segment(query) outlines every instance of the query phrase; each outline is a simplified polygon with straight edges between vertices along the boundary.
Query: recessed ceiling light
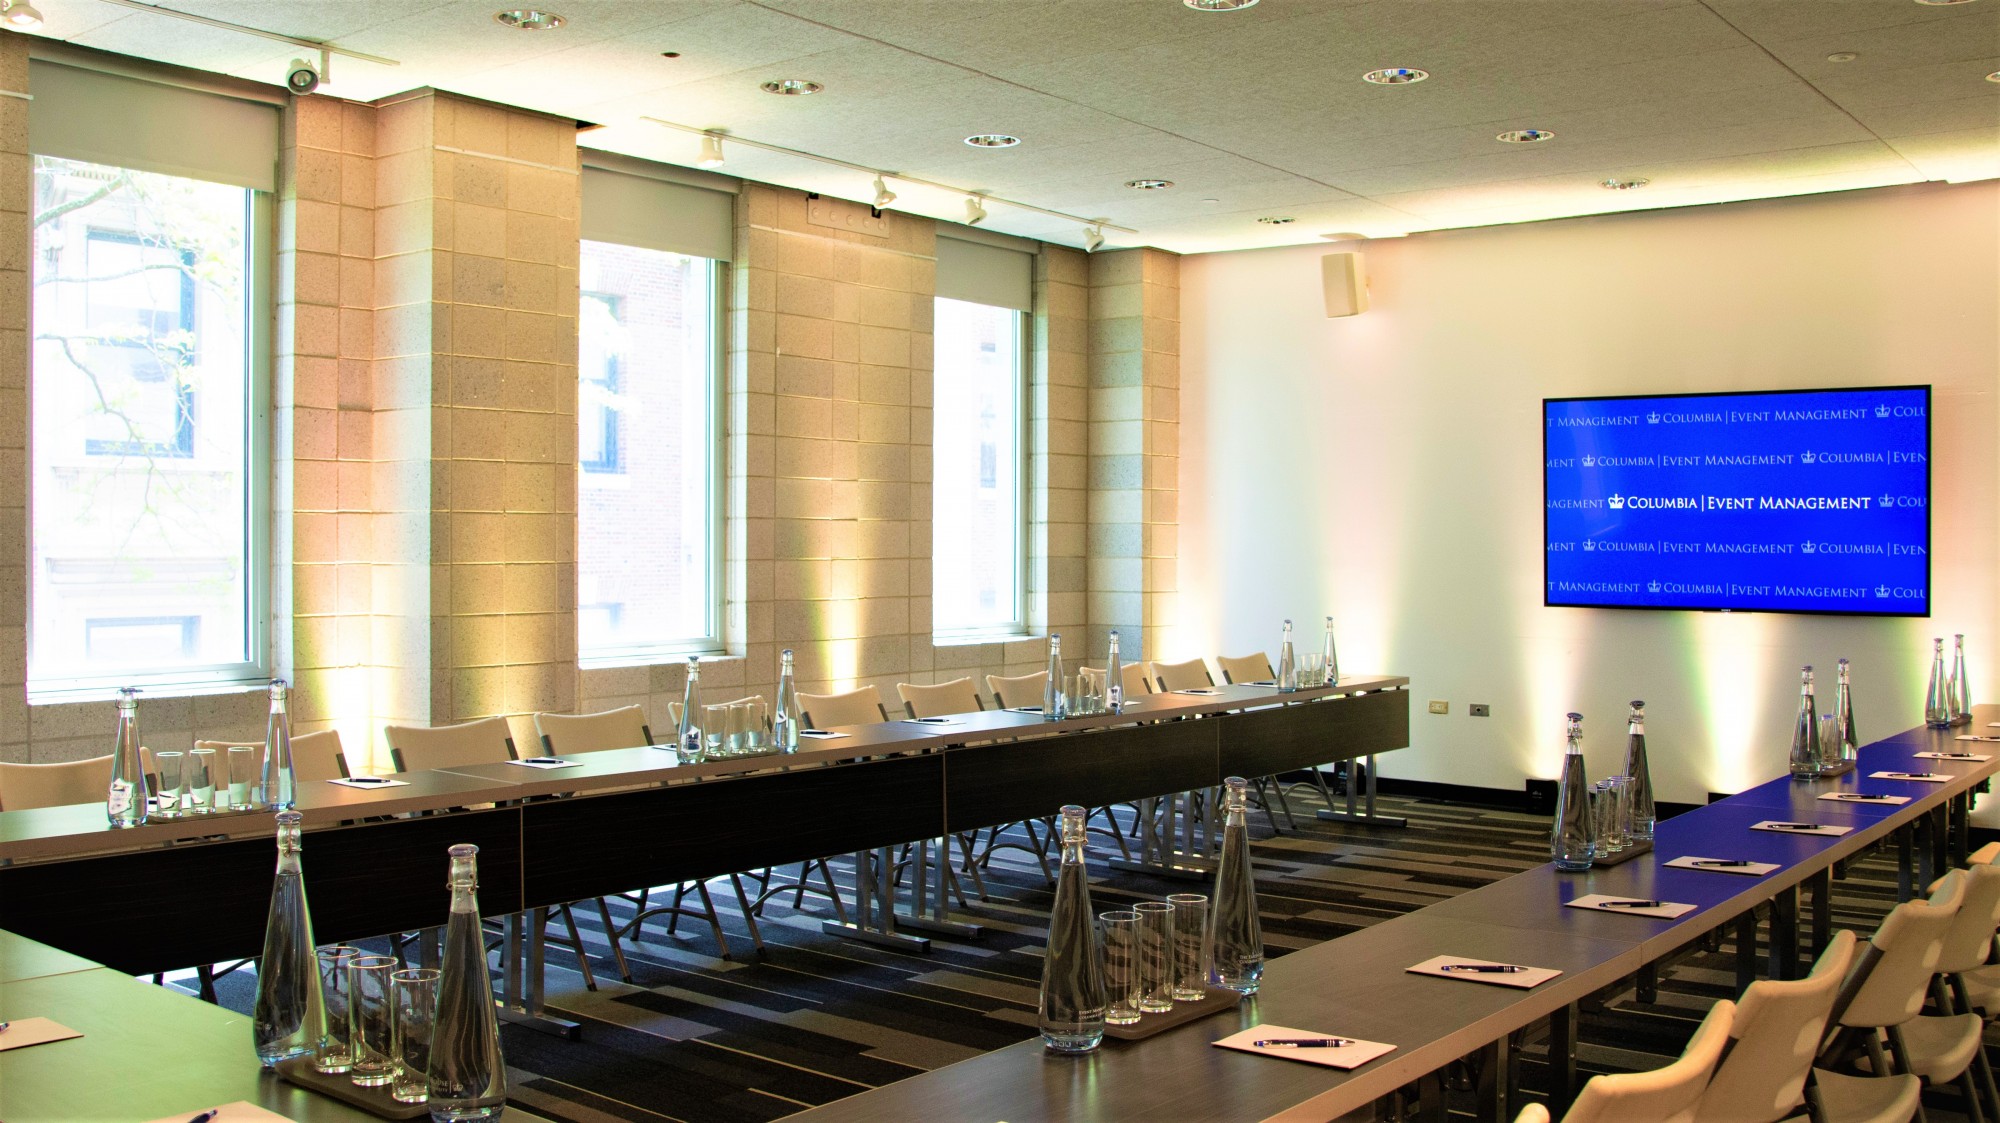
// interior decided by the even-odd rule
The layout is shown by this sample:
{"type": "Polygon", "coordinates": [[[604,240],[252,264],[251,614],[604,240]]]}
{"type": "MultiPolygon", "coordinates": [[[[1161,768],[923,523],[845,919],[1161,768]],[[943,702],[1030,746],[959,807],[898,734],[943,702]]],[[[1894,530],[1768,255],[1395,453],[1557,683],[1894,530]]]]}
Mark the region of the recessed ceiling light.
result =
{"type": "Polygon", "coordinates": [[[1843,63],[1855,61],[1859,57],[1856,52],[1846,51],[1832,53],[1826,56],[1826,62],[1843,63]]]}
{"type": "Polygon", "coordinates": [[[1380,85],[1398,85],[1420,82],[1430,77],[1429,72],[1420,69],[1397,67],[1370,71],[1361,76],[1363,81],[1380,85]]]}
{"type": "Polygon", "coordinates": [[[1542,142],[1552,139],[1555,135],[1552,131],[1537,129],[1524,129],[1507,131],[1497,135],[1496,139],[1503,142],[1524,144],[1542,142]]]}
{"type": "Polygon", "coordinates": [[[988,148],[1003,148],[1016,146],[1021,143],[1020,138],[1005,134],[976,134],[964,138],[964,142],[970,146],[988,148]]]}
{"type": "Polygon", "coordinates": [[[2000,71],[1995,71],[1985,76],[1985,80],[1989,82],[2000,83],[2000,71]]]}
{"type": "Polygon", "coordinates": [[[1255,219],[1258,223],[1270,225],[1281,225],[1293,223],[1297,220],[1292,216],[1266,216],[1255,219]]]}
{"type": "Polygon", "coordinates": [[[1650,180],[1641,176],[1627,179],[1608,178],[1600,182],[1600,186],[1607,189],[1620,191],[1638,188],[1649,184],[1650,180]]]}
{"type": "Polygon", "coordinates": [[[800,96],[820,93],[824,88],[822,84],[808,80],[794,79],[764,81],[759,88],[768,93],[784,96],[800,96]]]}
{"type": "Polygon", "coordinates": [[[1132,189],[1153,191],[1167,189],[1174,186],[1173,181],[1162,179],[1142,179],[1126,181],[1125,186],[1132,189]]]}
{"type": "Polygon", "coordinates": [[[681,52],[675,51],[666,51],[661,53],[661,57],[669,59],[676,59],[681,57],[681,52]]]}
{"type": "Polygon", "coordinates": [[[9,26],[19,29],[28,30],[39,28],[43,22],[42,14],[26,0],[11,0],[0,7],[0,18],[9,26]]]}
{"type": "Polygon", "coordinates": [[[493,19],[504,25],[526,31],[542,31],[558,29],[566,24],[566,19],[557,13],[536,9],[512,9],[496,12],[493,19]]]}
{"type": "Polygon", "coordinates": [[[1948,6],[1971,2],[1971,0],[1915,0],[1915,2],[1926,6],[1948,6]]]}
{"type": "Polygon", "coordinates": [[[1326,233],[1319,236],[1323,239],[1331,241],[1347,241],[1366,240],[1369,236],[1362,233],[1350,231],[1326,233]]]}
{"type": "Polygon", "coordinates": [[[1185,6],[1194,10],[1208,12],[1223,12],[1240,10],[1255,6],[1260,0],[1182,0],[1185,6]]]}

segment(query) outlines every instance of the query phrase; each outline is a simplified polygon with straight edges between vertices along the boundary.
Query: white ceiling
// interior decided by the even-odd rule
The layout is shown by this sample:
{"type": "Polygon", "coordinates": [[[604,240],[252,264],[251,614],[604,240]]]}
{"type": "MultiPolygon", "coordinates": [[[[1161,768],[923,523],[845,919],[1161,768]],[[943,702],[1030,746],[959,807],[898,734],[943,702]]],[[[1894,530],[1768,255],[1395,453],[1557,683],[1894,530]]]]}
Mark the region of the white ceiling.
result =
{"type": "MultiPolygon", "coordinates": [[[[1333,232],[1385,237],[1426,230],[1940,180],[2000,177],[2000,55],[2000,0],[1937,5],[1910,0],[1266,0],[1245,11],[1203,14],[1175,0],[547,0],[569,26],[530,34],[494,22],[501,0],[167,0],[165,6],[400,60],[395,68],[336,58],[323,92],[363,101],[425,85],[601,124],[584,144],[673,163],[692,164],[699,139],[644,118],[709,128],[1137,229],[1110,241],[1194,252],[1313,242],[1333,232]],[[1393,65],[1426,68],[1431,80],[1396,88],[1362,83],[1360,73],[1393,65]],[[757,84],[786,76],[822,82],[826,91],[810,97],[771,97],[757,84]],[[1020,135],[1017,149],[974,150],[961,139],[979,131],[1020,135]],[[1553,130],[1555,139],[1535,145],[1501,145],[1494,134],[1519,127],[1553,130]],[[1139,193],[1122,185],[1137,177],[1173,179],[1173,190],[1139,193]],[[1604,190],[1601,179],[1650,178],[1638,191],[1604,190]]],[[[45,34],[82,45],[275,83],[298,48],[95,0],[40,0],[45,34]]],[[[871,197],[869,176],[740,145],[727,146],[726,173],[861,200],[871,197]]],[[[988,228],[1080,245],[1078,224],[992,204],[988,228]]],[[[960,195],[898,183],[896,208],[959,220],[960,195]]]]}

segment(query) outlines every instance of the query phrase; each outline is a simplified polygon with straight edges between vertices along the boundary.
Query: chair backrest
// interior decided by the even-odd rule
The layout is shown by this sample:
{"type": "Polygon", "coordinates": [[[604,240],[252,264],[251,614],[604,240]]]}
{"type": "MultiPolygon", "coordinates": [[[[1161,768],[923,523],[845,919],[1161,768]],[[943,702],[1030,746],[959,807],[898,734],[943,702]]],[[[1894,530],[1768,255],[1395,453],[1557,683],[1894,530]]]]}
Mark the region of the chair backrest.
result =
{"type": "Polygon", "coordinates": [[[422,771],[461,765],[495,763],[513,759],[517,756],[507,719],[496,716],[459,724],[438,727],[386,726],[384,732],[397,771],[422,771]]]}
{"type": "Polygon", "coordinates": [[[1970,867],[1964,871],[1966,886],[1964,899],[1944,940],[1937,968],[1938,973],[1953,974],[1967,972],[1984,965],[1988,960],[1996,930],[2000,923],[2000,866],[1985,864],[1970,867]]]}
{"type": "Polygon", "coordinates": [[[546,753],[557,756],[654,744],[643,706],[631,705],[588,714],[537,713],[534,718],[536,730],[546,753]]]}
{"type": "MultiPolygon", "coordinates": [[[[344,778],[350,775],[337,729],[295,734],[291,739],[295,779],[301,782],[322,781],[344,778]]],[[[267,742],[196,740],[193,746],[197,749],[213,749],[224,759],[230,748],[248,747],[257,751],[260,768],[267,742]]]]}
{"type": "Polygon", "coordinates": [[[1204,660],[1198,658],[1179,663],[1154,662],[1149,665],[1160,692],[1179,690],[1207,688],[1214,684],[1204,660]]]}
{"type": "Polygon", "coordinates": [[[974,686],[973,679],[968,676],[937,684],[899,683],[897,689],[908,715],[914,718],[938,717],[982,711],[984,706],[974,686]]]}
{"type": "Polygon", "coordinates": [[[1885,1027],[1901,1025],[1920,1014],[1942,951],[1943,941],[1965,897],[1964,871],[1954,870],[1939,882],[1929,899],[1905,901],[1889,913],[1870,941],[1876,956],[1867,957],[1861,969],[1866,972],[1850,990],[1852,996],[1839,1015],[1841,1025],[1851,1027],[1885,1027]]]}
{"type": "MultiPolygon", "coordinates": [[[[763,695],[759,694],[720,703],[704,703],[704,710],[727,709],[733,711],[725,721],[743,722],[747,721],[757,723],[768,729],[770,725],[768,706],[763,695]]],[[[680,727],[683,703],[678,701],[669,701],[670,722],[676,731],[680,727]]],[[[719,731],[704,729],[704,733],[714,733],[719,731]]],[[[745,731],[749,729],[747,725],[740,727],[745,731]]]]}
{"type": "Polygon", "coordinates": [[[1643,1072],[1595,1076],[1586,1084],[1564,1118],[1564,1123],[1626,1123],[1630,1121],[1658,1121],[1662,1123],[1693,1123],[1700,1100],[1728,1040],[1736,1005],[1730,1001],[1719,999],[1698,1028],[1680,1058],[1663,1068],[1643,1072]]]}
{"type": "MultiPolygon", "coordinates": [[[[1142,663],[1121,663],[1121,682],[1127,699],[1154,693],[1153,689],[1148,679],[1148,664],[1142,663]]],[[[1096,680],[1099,689],[1102,690],[1106,669],[1083,666],[1078,668],[1079,673],[1090,676],[1096,680]]]]}
{"type": "Polygon", "coordinates": [[[1837,932],[1807,978],[1793,981],[1760,980],[1751,985],[1738,1002],[1730,1034],[1735,1043],[1710,1080],[1695,1115],[1705,1123],[1769,1123],[1792,1116],[1804,1104],[1804,1088],[1840,987],[1854,959],[1857,940],[1851,930],[1837,932]]]}
{"type": "Polygon", "coordinates": [[[879,690],[872,684],[855,690],[842,693],[821,695],[800,692],[798,699],[808,727],[820,729],[883,722],[888,720],[881,701],[879,690]]]}
{"type": "Polygon", "coordinates": [[[1217,655],[1214,660],[1226,683],[1242,683],[1274,680],[1275,676],[1269,659],[1262,651],[1250,655],[1233,657],[1224,655],[1217,655]]]}
{"type": "Polygon", "coordinates": [[[1041,704],[1049,674],[1045,670],[1022,676],[1008,676],[986,675],[986,682],[998,705],[1003,708],[1037,705],[1041,704]]]}
{"type": "Polygon", "coordinates": [[[10,811],[96,802],[103,802],[107,797],[112,767],[112,755],[107,755],[80,761],[48,764],[0,763],[0,810],[10,811]]]}

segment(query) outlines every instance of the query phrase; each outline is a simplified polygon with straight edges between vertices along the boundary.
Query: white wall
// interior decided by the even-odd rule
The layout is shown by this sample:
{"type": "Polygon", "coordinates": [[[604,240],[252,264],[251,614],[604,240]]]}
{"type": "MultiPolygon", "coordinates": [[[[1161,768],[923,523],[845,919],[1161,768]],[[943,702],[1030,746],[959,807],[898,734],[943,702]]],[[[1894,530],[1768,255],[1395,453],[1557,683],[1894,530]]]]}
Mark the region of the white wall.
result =
{"type": "Polygon", "coordinates": [[[1662,798],[1689,803],[1783,773],[1799,665],[1853,659],[1859,730],[1867,740],[1919,723],[1930,635],[1965,631],[1976,700],[1993,701],[2000,678],[2000,518],[2000,184],[1914,187],[1435,234],[1365,244],[1374,307],[1358,318],[1324,318],[1318,264],[1331,245],[1187,257],[1182,270],[1181,625],[1155,658],[1275,648],[1281,617],[1297,619],[1306,651],[1317,649],[1320,616],[1335,613],[1343,668],[1410,675],[1413,749],[1383,758],[1388,775],[1519,790],[1525,775],[1554,775],[1565,710],[1583,712],[1591,771],[1607,775],[1619,763],[1626,700],[1647,700],[1654,775],[1662,798]],[[1545,396],[1681,392],[1927,382],[1933,384],[1933,614],[1929,621],[1543,608],[1539,402],[1545,396]],[[1428,699],[1450,700],[1449,716],[1425,714],[1428,699]],[[1492,718],[1467,717],[1469,702],[1490,703],[1492,718]]]}

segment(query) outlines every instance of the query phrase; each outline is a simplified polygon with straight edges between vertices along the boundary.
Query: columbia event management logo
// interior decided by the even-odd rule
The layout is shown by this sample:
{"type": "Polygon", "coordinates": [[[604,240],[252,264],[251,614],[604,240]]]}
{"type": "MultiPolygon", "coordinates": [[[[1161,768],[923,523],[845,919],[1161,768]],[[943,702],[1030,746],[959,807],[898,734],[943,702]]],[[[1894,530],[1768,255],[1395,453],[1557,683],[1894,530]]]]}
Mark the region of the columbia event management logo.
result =
{"type": "Polygon", "coordinates": [[[1921,406],[1894,406],[1884,403],[1871,408],[1861,407],[1838,409],[1801,409],[1678,411],[1651,410],[1642,415],[1566,416],[1549,417],[1548,424],[1550,428],[1594,428],[1628,426],[1643,423],[1649,425],[1702,424],[1732,424],[1778,422],[1866,420],[1871,414],[1875,419],[1922,418],[1927,413],[1921,406]]]}

